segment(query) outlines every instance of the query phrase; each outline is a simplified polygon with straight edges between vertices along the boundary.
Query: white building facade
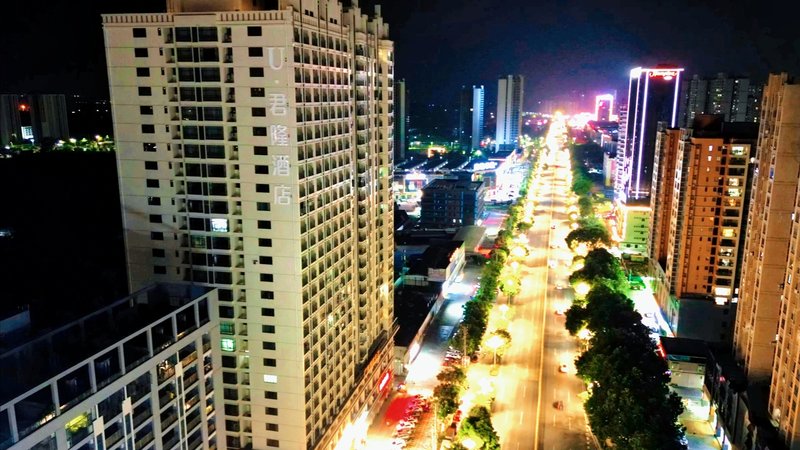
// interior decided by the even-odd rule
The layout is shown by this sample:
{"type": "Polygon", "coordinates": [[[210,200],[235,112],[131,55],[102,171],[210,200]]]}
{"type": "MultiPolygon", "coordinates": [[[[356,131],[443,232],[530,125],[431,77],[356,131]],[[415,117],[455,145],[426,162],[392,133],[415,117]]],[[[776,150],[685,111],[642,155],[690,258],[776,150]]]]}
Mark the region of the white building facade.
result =
{"type": "Polygon", "coordinates": [[[216,291],[198,286],[171,284],[159,284],[139,291],[104,308],[43,335],[18,343],[12,348],[0,352],[3,381],[0,405],[0,448],[13,450],[32,449],[181,449],[216,448],[219,411],[214,373],[219,363],[219,355],[210,343],[219,340],[216,291]]]}
{"type": "Polygon", "coordinates": [[[356,5],[346,9],[336,0],[259,2],[231,0],[169,1],[166,14],[107,15],[103,17],[114,120],[130,282],[134,288],[153,279],[184,280],[219,288],[222,365],[219,374],[222,397],[219,448],[349,448],[358,442],[379,400],[390,388],[393,333],[393,242],[391,180],[393,145],[393,46],[378,8],[371,18],[356,5]]]}
{"type": "Polygon", "coordinates": [[[512,149],[517,147],[522,123],[522,119],[524,92],[524,77],[521,75],[509,75],[498,80],[498,92],[496,126],[496,145],[498,149],[512,149]]]}

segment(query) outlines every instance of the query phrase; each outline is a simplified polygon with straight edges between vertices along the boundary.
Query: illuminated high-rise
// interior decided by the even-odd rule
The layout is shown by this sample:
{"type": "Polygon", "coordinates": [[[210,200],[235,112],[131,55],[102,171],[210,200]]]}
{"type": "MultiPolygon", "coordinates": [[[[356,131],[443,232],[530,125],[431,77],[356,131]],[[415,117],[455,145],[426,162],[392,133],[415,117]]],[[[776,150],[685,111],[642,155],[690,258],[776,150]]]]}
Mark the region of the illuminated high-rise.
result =
{"type": "Polygon", "coordinates": [[[797,374],[800,361],[800,344],[797,338],[800,309],[800,292],[798,288],[800,261],[800,147],[800,80],[785,74],[771,74],[763,92],[758,145],[754,163],[757,169],[754,177],[744,252],[741,288],[734,338],[734,350],[737,361],[742,365],[751,383],[770,382],[769,413],[787,447],[792,450],[800,449],[800,380],[797,374]]]}
{"type": "Polygon", "coordinates": [[[760,105],[763,86],[746,77],[730,76],[724,73],[719,73],[716,77],[712,78],[695,75],[690,79],[684,79],[681,84],[679,127],[691,126],[694,117],[701,114],[708,114],[723,115],[726,122],[758,122],[760,105]]]}
{"type": "Polygon", "coordinates": [[[522,119],[524,95],[524,77],[521,75],[509,75],[498,80],[497,114],[496,119],[496,132],[495,136],[497,148],[501,149],[508,148],[517,148],[519,136],[522,124],[522,119]]]}
{"type": "Polygon", "coordinates": [[[655,280],[665,279],[665,293],[658,292],[656,297],[672,328],[679,336],[714,341],[726,341],[730,338],[740,282],[741,241],[745,226],[750,177],[752,170],[750,159],[755,153],[756,124],[724,122],[722,115],[698,115],[689,129],[659,128],[656,141],[654,192],[651,198],[650,257],[655,280]]]}
{"type": "Polygon", "coordinates": [[[483,137],[485,93],[484,87],[482,86],[466,86],[462,87],[460,96],[459,117],[459,143],[463,149],[476,149],[480,147],[480,143],[483,137]]]}
{"type": "Polygon", "coordinates": [[[595,102],[595,121],[610,121],[613,114],[614,100],[614,94],[603,94],[596,96],[595,102]]]}
{"type": "Polygon", "coordinates": [[[635,68],[630,71],[624,147],[622,154],[618,156],[621,160],[623,178],[620,182],[620,190],[617,194],[619,199],[624,202],[631,200],[646,199],[650,197],[657,126],[658,122],[666,122],[669,127],[675,127],[677,122],[679,87],[683,69],[674,67],[660,67],[654,68],[635,68]]]}
{"type": "Polygon", "coordinates": [[[166,13],[105,15],[103,20],[114,123],[130,286],[133,290],[155,281],[180,280],[218,288],[222,363],[215,375],[216,441],[208,447],[229,448],[331,449],[360,439],[379,399],[390,389],[393,333],[393,253],[392,200],[394,51],[379,8],[369,17],[356,4],[347,8],[337,1],[168,0],[166,13]]]}
{"type": "Polygon", "coordinates": [[[663,122],[673,128],[676,123],[680,80],[683,68],[659,66],[655,68],[635,68],[630,71],[627,105],[624,111],[625,125],[620,127],[615,188],[616,235],[619,240],[619,247],[623,252],[640,255],[648,255],[651,241],[649,225],[651,221],[650,203],[656,145],[657,124],[663,122]]]}

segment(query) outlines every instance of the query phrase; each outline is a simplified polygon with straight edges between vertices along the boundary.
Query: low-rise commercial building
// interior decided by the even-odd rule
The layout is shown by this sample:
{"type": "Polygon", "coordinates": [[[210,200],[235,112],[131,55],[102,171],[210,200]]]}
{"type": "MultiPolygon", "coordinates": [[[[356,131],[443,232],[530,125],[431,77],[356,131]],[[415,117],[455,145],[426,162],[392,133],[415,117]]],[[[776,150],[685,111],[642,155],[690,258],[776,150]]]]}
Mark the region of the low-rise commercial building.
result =
{"type": "Polygon", "coordinates": [[[482,182],[465,179],[436,179],[423,188],[423,195],[421,201],[421,213],[419,225],[426,228],[456,228],[466,225],[478,225],[484,211],[484,198],[485,190],[482,182]]]}

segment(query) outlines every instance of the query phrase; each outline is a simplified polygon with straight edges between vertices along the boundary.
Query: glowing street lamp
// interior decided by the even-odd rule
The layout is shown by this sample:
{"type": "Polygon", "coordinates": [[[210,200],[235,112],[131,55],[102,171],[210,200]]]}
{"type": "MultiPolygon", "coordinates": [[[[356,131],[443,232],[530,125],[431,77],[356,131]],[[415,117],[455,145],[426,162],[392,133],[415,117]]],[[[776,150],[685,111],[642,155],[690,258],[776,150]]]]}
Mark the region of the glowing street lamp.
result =
{"type": "Polygon", "coordinates": [[[591,287],[588,283],[584,282],[578,282],[574,288],[576,296],[578,296],[581,298],[585,297],[589,292],[591,288],[591,287]]]}
{"type": "Polygon", "coordinates": [[[493,350],[493,365],[496,365],[496,359],[497,351],[505,342],[503,338],[495,334],[488,338],[486,343],[489,348],[493,350]]]}

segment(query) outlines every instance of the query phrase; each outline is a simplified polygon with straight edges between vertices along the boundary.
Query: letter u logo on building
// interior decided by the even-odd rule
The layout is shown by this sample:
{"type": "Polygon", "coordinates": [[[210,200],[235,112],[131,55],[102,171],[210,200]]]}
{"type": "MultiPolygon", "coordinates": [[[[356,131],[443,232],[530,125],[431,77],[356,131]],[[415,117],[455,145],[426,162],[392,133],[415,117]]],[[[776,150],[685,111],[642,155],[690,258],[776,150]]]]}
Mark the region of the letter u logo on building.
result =
{"type": "Polygon", "coordinates": [[[279,70],[282,68],[284,61],[284,48],[280,47],[268,47],[268,63],[270,68],[274,70],[279,70]],[[279,53],[277,60],[275,55],[276,51],[279,53]]]}

